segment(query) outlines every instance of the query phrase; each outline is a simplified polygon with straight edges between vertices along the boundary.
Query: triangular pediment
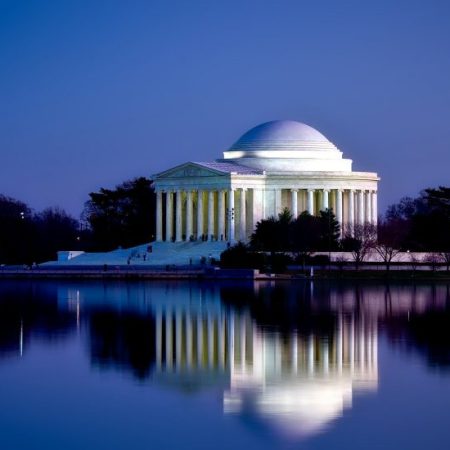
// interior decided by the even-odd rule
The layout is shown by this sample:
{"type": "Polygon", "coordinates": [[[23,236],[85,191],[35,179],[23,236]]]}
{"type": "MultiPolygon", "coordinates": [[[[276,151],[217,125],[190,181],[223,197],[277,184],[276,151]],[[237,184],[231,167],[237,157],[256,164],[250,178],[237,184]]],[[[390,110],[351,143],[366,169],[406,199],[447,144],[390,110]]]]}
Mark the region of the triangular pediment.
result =
{"type": "Polygon", "coordinates": [[[224,175],[227,173],[216,169],[209,168],[196,163],[189,162],[157,174],[156,177],[157,179],[166,178],[177,178],[200,177],[210,177],[224,175]]]}

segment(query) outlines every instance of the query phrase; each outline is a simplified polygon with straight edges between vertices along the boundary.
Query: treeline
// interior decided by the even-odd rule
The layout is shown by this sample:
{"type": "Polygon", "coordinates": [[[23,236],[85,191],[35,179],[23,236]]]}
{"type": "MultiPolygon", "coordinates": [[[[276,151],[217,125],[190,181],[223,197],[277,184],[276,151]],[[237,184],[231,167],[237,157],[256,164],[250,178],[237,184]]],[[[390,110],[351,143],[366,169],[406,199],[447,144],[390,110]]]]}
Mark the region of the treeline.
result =
{"type": "Polygon", "coordinates": [[[424,189],[417,198],[405,197],[401,199],[399,203],[390,206],[387,210],[385,216],[381,219],[378,227],[379,239],[388,242],[391,246],[405,250],[435,252],[450,251],[450,188],[442,186],[436,189],[424,189]]]}
{"type": "Polygon", "coordinates": [[[155,233],[155,196],[151,180],[141,177],[121,183],[114,189],[101,189],[97,192],[90,193],[80,220],[76,219],[60,208],[49,208],[39,212],[34,211],[22,201],[0,195],[0,264],[24,264],[28,265],[56,259],[58,250],[108,251],[121,247],[128,247],[151,241],[155,233]]]}
{"type": "Polygon", "coordinates": [[[0,195],[0,264],[30,264],[55,258],[57,250],[66,249],[78,249],[80,245],[81,235],[78,221],[59,208],[48,208],[41,212],[34,212],[23,202],[0,195]]]}

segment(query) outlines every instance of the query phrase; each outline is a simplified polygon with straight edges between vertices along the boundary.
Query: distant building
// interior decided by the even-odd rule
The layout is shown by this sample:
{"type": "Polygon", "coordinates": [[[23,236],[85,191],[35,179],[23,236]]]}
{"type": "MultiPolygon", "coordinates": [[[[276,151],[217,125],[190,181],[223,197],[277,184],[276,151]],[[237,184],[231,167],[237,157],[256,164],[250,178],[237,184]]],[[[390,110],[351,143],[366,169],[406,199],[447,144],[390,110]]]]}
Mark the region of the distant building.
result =
{"type": "Polygon", "coordinates": [[[258,221],[276,215],[287,207],[295,217],[305,210],[316,216],[320,210],[332,209],[341,225],[350,229],[356,224],[369,223],[375,224],[377,220],[377,187],[379,179],[375,172],[352,172],[352,160],[343,158],[342,152],[321,133],[308,125],[294,121],[271,121],[252,128],[223,153],[223,158],[212,162],[189,162],[155,175],[154,180],[157,197],[157,242],[208,241],[248,241],[258,221]]]}

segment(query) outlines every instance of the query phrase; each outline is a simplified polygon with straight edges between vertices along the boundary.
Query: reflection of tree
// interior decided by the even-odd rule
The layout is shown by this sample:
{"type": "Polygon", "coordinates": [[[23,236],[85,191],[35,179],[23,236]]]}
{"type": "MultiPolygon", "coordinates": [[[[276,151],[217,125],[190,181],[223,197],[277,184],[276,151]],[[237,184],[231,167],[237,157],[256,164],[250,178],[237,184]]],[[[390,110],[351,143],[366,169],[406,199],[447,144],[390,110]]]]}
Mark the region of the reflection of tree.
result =
{"type": "Polygon", "coordinates": [[[26,350],[28,341],[32,339],[41,339],[51,341],[65,336],[76,328],[76,318],[67,311],[61,311],[58,306],[56,291],[50,288],[49,284],[18,283],[2,282],[0,289],[0,355],[13,354],[19,355],[19,346],[26,350]]]}
{"type": "Polygon", "coordinates": [[[328,302],[330,290],[328,285],[318,285],[314,295],[312,295],[311,288],[309,283],[296,284],[295,288],[289,284],[272,285],[260,286],[256,291],[252,286],[247,288],[243,287],[236,289],[229,287],[221,288],[221,297],[223,301],[239,308],[243,305],[250,310],[251,316],[259,326],[285,332],[295,331],[300,334],[307,335],[313,333],[331,338],[335,327],[335,312],[331,311],[328,302]]]}
{"type": "Polygon", "coordinates": [[[450,370],[450,309],[443,311],[427,311],[421,314],[410,314],[409,318],[404,316],[387,319],[385,323],[390,337],[394,345],[400,345],[409,351],[416,351],[423,355],[430,366],[450,370]]]}
{"type": "Polygon", "coordinates": [[[130,369],[137,378],[143,379],[149,376],[154,365],[155,359],[155,329],[153,316],[146,313],[131,312],[121,313],[109,308],[92,312],[89,317],[90,345],[91,360],[97,365],[103,367],[116,366],[122,368],[130,369]]]}

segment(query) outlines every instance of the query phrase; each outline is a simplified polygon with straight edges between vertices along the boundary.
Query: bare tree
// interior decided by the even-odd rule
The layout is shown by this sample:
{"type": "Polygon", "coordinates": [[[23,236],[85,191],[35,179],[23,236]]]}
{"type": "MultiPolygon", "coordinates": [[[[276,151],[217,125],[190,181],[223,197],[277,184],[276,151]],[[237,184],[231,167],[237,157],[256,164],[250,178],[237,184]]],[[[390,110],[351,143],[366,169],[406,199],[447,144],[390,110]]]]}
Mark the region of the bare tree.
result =
{"type": "Polygon", "coordinates": [[[404,230],[397,220],[380,220],[378,224],[378,230],[377,243],[375,247],[376,252],[380,255],[386,266],[386,270],[389,271],[391,262],[400,251],[401,247],[401,243],[404,237],[404,230]]]}
{"type": "Polygon", "coordinates": [[[351,252],[357,270],[359,270],[360,264],[365,261],[367,257],[375,247],[377,240],[377,231],[375,226],[370,223],[366,223],[362,224],[355,224],[352,229],[348,228],[342,242],[343,249],[351,252]]]}
{"type": "Polygon", "coordinates": [[[409,253],[409,260],[411,267],[414,273],[416,271],[418,266],[420,262],[420,259],[413,253],[409,253]]]}
{"type": "Polygon", "coordinates": [[[441,259],[440,255],[437,253],[430,253],[426,255],[425,256],[423,261],[426,263],[428,263],[431,268],[433,272],[435,272],[439,263],[440,263],[441,259]]]}
{"type": "Polygon", "coordinates": [[[379,242],[374,247],[376,251],[382,259],[386,266],[386,270],[389,272],[392,261],[395,257],[400,251],[400,249],[396,249],[387,243],[379,242]]]}
{"type": "Polygon", "coordinates": [[[446,270],[449,271],[450,269],[450,251],[446,252],[441,252],[440,255],[441,260],[445,263],[446,267],[446,270]]]}

